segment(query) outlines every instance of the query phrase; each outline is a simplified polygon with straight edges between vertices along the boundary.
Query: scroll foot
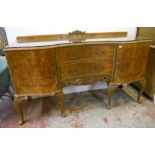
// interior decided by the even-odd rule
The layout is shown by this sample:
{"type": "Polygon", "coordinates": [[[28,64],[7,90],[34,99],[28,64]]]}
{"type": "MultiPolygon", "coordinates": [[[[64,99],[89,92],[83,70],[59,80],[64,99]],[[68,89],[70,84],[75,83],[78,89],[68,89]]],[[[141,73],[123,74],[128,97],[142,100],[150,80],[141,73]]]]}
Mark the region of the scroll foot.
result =
{"type": "Polygon", "coordinates": [[[64,111],[64,96],[63,92],[59,92],[57,95],[60,99],[61,100],[60,105],[60,112],[62,117],[66,117],[67,115],[64,111]]]}
{"type": "Polygon", "coordinates": [[[139,98],[141,97],[144,90],[146,86],[146,80],[141,80],[143,81],[139,81],[140,89],[139,93],[138,94],[137,101],[140,105],[141,104],[143,103],[141,99],[139,98]]]}

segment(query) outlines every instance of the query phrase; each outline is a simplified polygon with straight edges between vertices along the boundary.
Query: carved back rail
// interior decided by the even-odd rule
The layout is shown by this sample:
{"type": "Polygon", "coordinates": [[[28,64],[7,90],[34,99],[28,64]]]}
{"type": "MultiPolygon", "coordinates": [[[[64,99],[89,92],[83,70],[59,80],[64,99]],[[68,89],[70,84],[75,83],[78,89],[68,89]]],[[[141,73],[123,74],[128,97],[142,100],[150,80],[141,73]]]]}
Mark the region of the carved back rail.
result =
{"type": "Polygon", "coordinates": [[[90,39],[107,38],[118,38],[127,37],[127,32],[112,32],[96,33],[88,33],[76,30],[76,31],[71,32],[68,34],[63,34],[47,35],[40,35],[24,36],[18,36],[16,39],[18,43],[23,43],[36,42],[53,41],[57,41],[68,40],[72,42],[79,42],[87,40],[85,39],[90,39]]]}

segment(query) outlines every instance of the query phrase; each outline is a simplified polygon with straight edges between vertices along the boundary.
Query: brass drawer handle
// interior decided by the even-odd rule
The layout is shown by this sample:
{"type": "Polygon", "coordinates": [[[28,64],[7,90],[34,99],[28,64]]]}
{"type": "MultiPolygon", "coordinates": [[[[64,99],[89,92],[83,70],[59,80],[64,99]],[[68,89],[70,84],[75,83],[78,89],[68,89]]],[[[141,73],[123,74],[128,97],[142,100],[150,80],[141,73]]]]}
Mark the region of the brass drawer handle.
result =
{"type": "Polygon", "coordinates": [[[101,50],[99,50],[94,52],[97,54],[105,54],[105,51],[101,50]]]}
{"type": "Polygon", "coordinates": [[[67,72],[70,74],[76,74],[77,72],[77,70],[73,69],[71,69],[67,72]]]}
{"type": "Polygon", "coordinates": [[[69,59],[77,59],[79,57],[75,54],[69,54],[67,55],[69,59]]]}
{"type": "Polygon", "coordinates": [[[101,66],[97,66],[93,69],[98,70],[104,70],[105,68],[101,66]]]}

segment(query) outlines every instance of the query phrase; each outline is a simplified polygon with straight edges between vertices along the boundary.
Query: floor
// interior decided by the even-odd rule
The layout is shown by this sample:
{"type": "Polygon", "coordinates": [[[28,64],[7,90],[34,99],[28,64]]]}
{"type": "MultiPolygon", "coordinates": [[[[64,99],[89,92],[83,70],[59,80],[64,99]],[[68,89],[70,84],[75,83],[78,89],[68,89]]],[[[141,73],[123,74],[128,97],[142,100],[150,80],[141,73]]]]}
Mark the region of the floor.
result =
{"type": "Polygon", "coordinates": [[[113,106],[111,110],[106,110],[105,105],[107,102],[107,90],[106,89],[102,90],[89,91],[80,93],[69,94],[65,95],[65,105],[66,109],[67,117],[64,118],[59,115],[59,99],[55,96],[43,98],[38,98],[34,99],[30,102],[26,101],[23,102],[23,106],[25,117],[27,121],[23,126],[17,125],[18,117],[12,103],[9,98],[4,98],[6,99],[0,102],[0,127],[3,128],[43,128],[47,127],[52,128],[108,128],[106,127],[119,128],[125,127],[128,128],[144,128],[146,127],[151,128],[155,128],[155,104],[143,96],[143,104],[139,104],[137,103],[120,89],[115,90],[112,101],[113,102],[113,106]]]}

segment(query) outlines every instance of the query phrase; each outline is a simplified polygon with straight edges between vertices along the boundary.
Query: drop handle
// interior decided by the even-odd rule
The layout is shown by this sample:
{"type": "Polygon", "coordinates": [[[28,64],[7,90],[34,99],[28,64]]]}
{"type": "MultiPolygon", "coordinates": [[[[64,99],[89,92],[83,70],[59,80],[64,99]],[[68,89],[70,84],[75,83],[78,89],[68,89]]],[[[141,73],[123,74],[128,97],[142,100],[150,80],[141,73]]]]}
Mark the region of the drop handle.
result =
{"type": "Polygon", "coordinates": [[[93,68],[96,70],[101,70],[105,69],[105,68],[101,66],[97,66],[93,68]]]}
{"type": "Polygon", "coordinates": [[[70,74],[76,74],[77,72],[77,70],[73,69],[71,69],[67,72],[70,74]]]}
{"type": "Polygon", "coordinates": [[[94,52],[97,54],[104,54],[106,52],[102,50],[99,50],[94,52]]]}
{"type": "Polygon", "coordinates": [[[77,59],[79,57],[75,54],[69,54],[67,55],[69,59],[77,59]]]}

